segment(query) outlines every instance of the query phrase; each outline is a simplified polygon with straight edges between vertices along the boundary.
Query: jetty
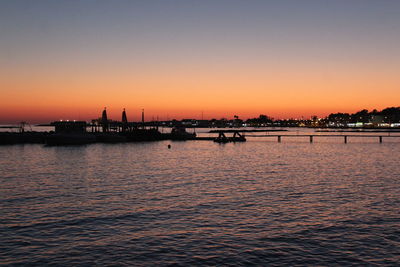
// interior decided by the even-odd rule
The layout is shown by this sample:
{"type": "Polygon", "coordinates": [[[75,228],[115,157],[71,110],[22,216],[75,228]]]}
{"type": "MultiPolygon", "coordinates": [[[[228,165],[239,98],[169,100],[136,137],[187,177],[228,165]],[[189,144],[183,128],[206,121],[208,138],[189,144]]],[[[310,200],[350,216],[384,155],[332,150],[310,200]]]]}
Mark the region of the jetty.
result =
{"type": "Polygon", "coordinates": [[[37,132],[33,131],[30,125],[23,121],[19,126],[4,126],[1,128],[17,129],[19,132],[0,132],[0,145],[33,143],[51,145],[78,145],[96,143],[116,143],[169,140],[174,141],[211,141],[222,144],[234,142],[246,142],[248,138],[254,139],[257,138],[268,138],[276,139],[280,144],[284,139],[301,138],[305,138],[312,144],[315,139],[328,138],[341,138],[344,143],[348,143],[351,139],[367,138],[376,140],[381,144],[385,138],[400,138],[398,131],[365,131],[359,132],[334,130],[336,131],[317,130],[313,133],[300,133],[293,134],[284,129],[251,129],[247,128],[213,129],[203,133],[201,137],[194,131],[190,134],[183,125],[173,127],[170,133],[164,133],[160,132],[157,125],[146,125],[144,118],[144,110],[142,110],[142,122],[129,122],[124,108],[121,121],[116,121],[108,119],[106,107],[104,108],[100,118],[92,120],[89,124],[85,121],[56,121],[49,124],[56,130],[48,132],[37,132]]]}
{"type": "Polygon", "coordinates": [[[344,132],[340,132],[340,134],[336,134],[329,132],[326,134],[283,134],[270,134],[270,132],[287,132],[287,130],[283,129],[253,130],[255,129],[231,129],[227,130],[211,130],[207,133],[218,133],[218,138],[210,137],[206,137],[202,139],[200,136],[197,140],[212,140],[219,143],[236,142],[242,142],[246,141],[246,137],[255,138],[267,137],[268,138],[276,138],[277,142],[281,143],[283,139],[300,138],[304,138],[308,139],[310,143],[313,143],[315,139],[326,138],[342,138],[344,143],[348,143],[351,138],[361,138],[376,139],[380,143],[382,143],[384,138],[400,138],[400,135],[389,135],[392,133],[398,133],[398,131],[371,131],[370,133],[366,132],[357,132],[360,134],[354,134],[354,132],[347,132],[350,134],[344,134],[344,132]],[[233,133],[233,137],[227,137],[224,135],[228,133],[233,133]],[[251,134],[254,133],[260,133],[263,132],[267,134],[251,134]]]}
{"type": "Polygon", "coordinates": [[[316,134],[318,135],[312,134],[291,134],[279,135],[273,134],[275,135],[246,135],[249,137],[263,137],[276,138],[278,143],[282,142],[283,137],[284,138],[308,138],[310,143],[313,143],[315,138],[343,138],[343,143],[348,143],[349,139],[352,138],[374,138],[378,140],[380,144],[381,143],[383,142],[383,138],[400,138],[400,135],[381,135],[361,134],[357,135],[353,134],[349,134],[345,135],[341,134],[316,134]]]}

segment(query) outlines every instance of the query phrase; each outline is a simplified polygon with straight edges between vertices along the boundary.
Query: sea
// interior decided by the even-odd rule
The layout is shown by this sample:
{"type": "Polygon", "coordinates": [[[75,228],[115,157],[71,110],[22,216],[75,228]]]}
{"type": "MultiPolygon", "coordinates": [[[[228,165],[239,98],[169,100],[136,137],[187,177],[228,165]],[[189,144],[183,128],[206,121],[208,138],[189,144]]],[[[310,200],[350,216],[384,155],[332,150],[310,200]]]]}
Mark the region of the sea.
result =
{"type": "MultiPolygon", "coordinates": [[[[248,137],[247,142],[220,144],[209,141],[168,141],[110,144],[94,144],[78,146],[49,146],[34,144],[0,146],[0,264],[6,266],[400,266],[400,138],[384,137],[382,143],[375,137],[364,138],[352,137],[345,144],[342,137],[315,137],[311,144],[308,137],[283,137],[279,143],[276,137],[248,137]]],[[[309,133],[314,130],[290,129],[285,134],[309,133]]],[[[210,135],[197,129],[200,135],[210,135]]]]}

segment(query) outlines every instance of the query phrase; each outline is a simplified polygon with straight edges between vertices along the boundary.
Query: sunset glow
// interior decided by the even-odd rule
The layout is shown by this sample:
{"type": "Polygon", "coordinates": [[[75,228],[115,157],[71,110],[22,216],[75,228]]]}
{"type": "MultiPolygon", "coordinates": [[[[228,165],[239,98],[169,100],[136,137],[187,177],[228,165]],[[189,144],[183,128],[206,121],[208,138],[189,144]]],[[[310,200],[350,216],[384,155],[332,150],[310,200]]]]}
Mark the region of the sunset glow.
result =
{"type": "Polygon", "coordinates": [[[252,1],[245,4],[241,1],[172,1],[169,7],[159,1],[91,1],[8,1],[3,1],[0,10],[0,90],[1,94],[0,123],[14,123],[19,121],[44,122],[61,119],[75,119],[88,120],[99,117],[103,107],[107,107],[111,119],[120,119],[121,109],[126,108],[129,120],[139,120],[141,109],[146,110],[146,119],[199,118],[203,115],[205,119],[239,116],[245,118],[266,114],[276,118],[324,116],[332,112],[354,112],[361,109],[381,109],[391,106],[398,106],[400,101],[400,52],[400,18],[398,14],[400,2],[386,0],[384,6],[378,1],[252,1]]]}

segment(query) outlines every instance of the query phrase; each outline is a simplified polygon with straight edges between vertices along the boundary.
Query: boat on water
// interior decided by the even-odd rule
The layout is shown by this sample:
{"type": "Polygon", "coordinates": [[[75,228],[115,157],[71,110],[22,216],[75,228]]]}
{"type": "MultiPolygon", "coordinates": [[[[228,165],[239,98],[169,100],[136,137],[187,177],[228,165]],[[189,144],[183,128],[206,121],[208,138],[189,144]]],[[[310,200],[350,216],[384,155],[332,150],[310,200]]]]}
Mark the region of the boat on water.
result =
{"type": "Polygon", "coordinates": [[[195,138],[196,137],[196,133],[195,132],[191,133],[187,132],[185,127],[181,126],[177,127],[173,127],[170,134],[170,139],[173,140],[190,140],[195,138]]]}

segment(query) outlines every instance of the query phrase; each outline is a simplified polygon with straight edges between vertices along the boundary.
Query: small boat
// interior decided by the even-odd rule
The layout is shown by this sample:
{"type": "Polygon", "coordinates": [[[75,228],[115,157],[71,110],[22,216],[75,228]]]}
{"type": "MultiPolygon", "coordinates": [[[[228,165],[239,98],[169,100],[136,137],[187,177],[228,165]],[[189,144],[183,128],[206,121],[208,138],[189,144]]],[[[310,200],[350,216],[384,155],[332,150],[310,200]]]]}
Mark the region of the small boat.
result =
{"type": "Polygon", "coordinates": [[[196,137],[196,133],[191,133],[187,132],[185,127],[181,126],[177,127],[173,127],[170,134],[170,139],[173,140],[190,140],[195,138],[196,137]]]}

